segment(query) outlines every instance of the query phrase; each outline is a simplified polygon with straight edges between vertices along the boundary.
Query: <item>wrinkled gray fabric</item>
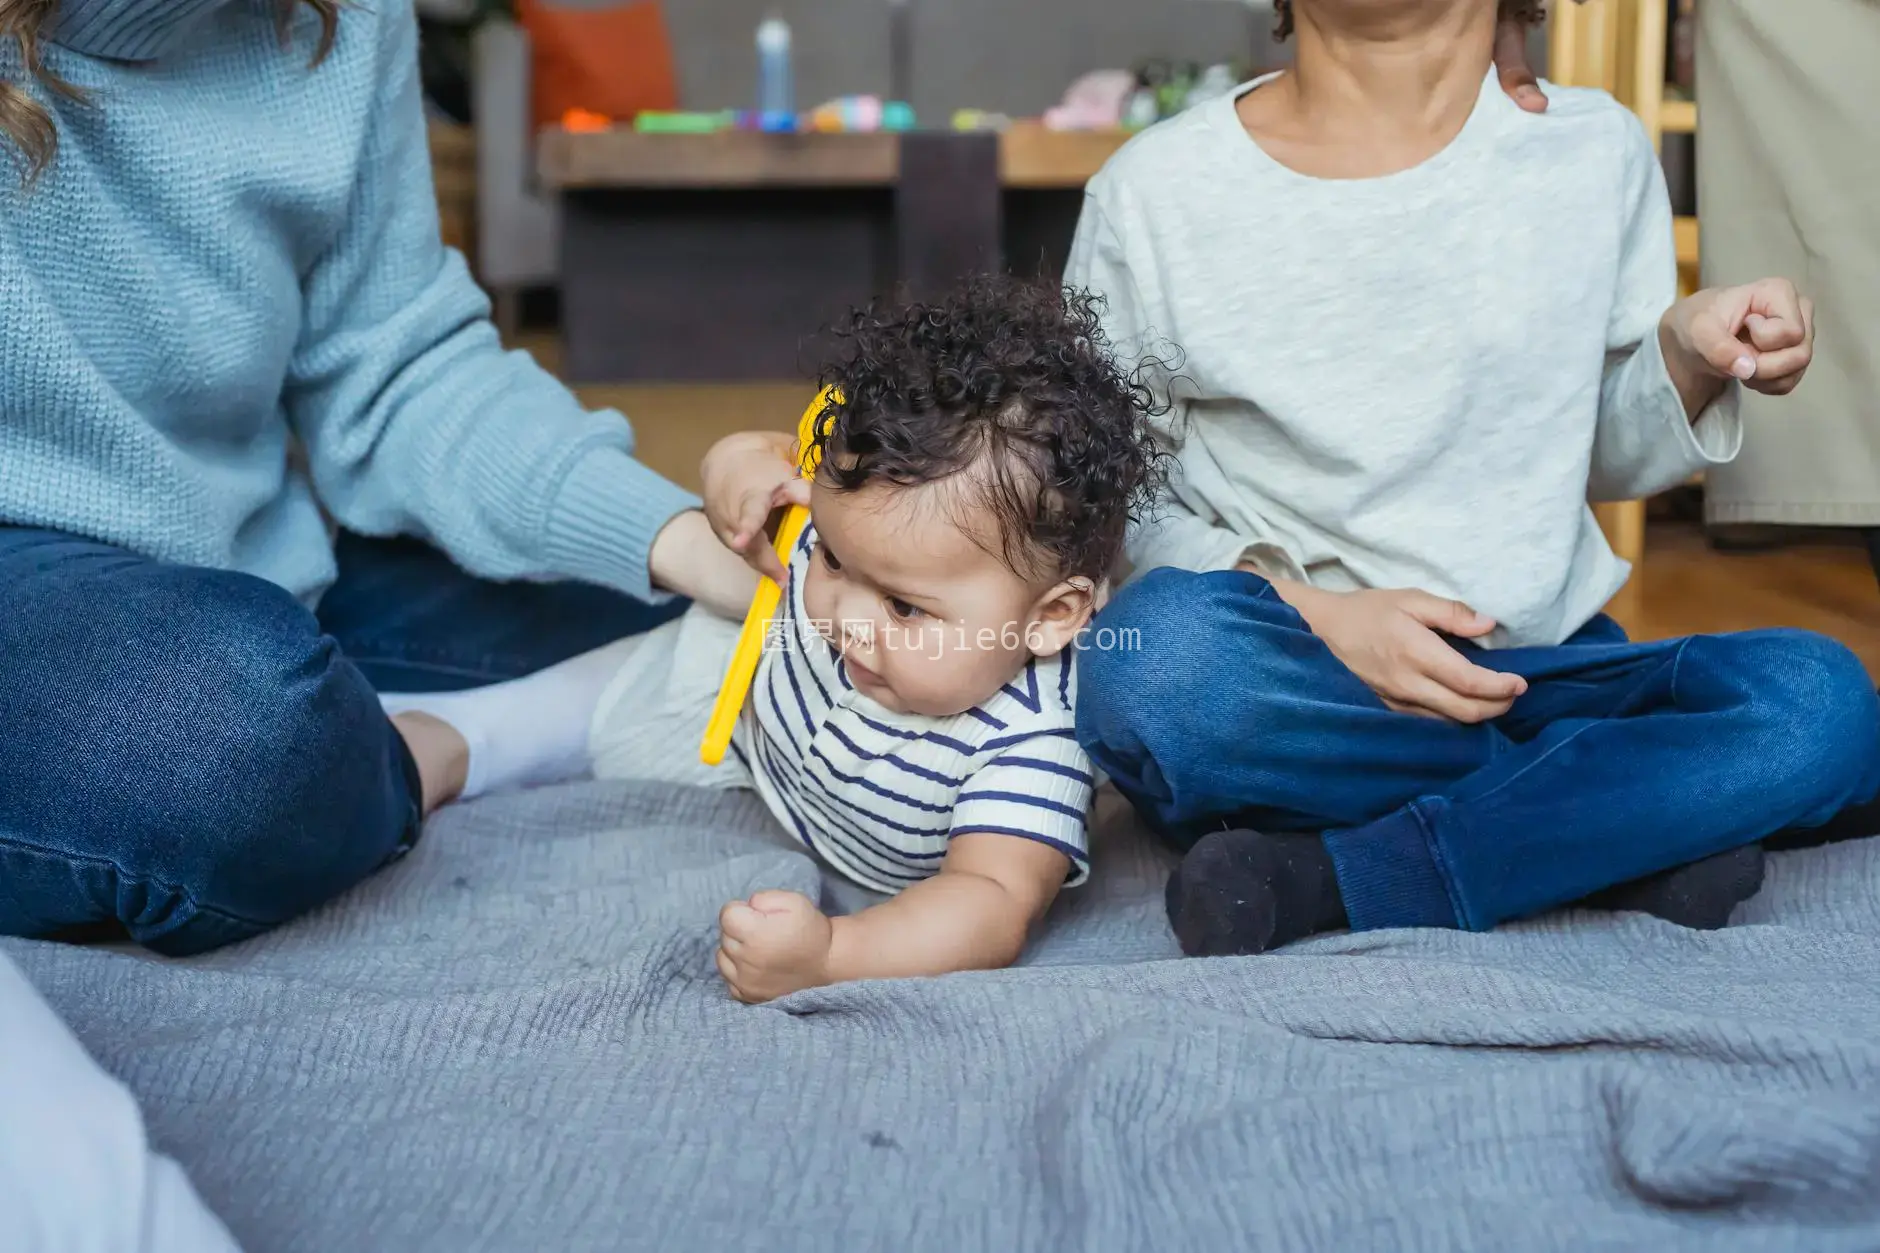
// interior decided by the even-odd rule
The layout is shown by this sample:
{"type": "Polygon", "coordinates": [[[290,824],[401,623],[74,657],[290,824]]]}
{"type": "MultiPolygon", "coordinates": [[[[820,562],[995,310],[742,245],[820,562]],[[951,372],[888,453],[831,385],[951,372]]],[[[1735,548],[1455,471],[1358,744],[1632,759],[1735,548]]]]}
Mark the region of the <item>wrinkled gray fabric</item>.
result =
{"type": "Polygon", "coordinates": [[[729,1002],[712,968],[715,912],[725,899],[763,886],[818,890],[817,870],[783,844],[751,797],[594,784],[473,804],[439,818],[414,856],[312,918],[234,950],[189,962],[17,942],[4,945],[92,1051],[142,1099],[155,1146],[177,1157],[249,1252],[457,1253],[656,1249],[1374,1249],[1870,1249],[1880,1245],[1880,875],[1872,842],[1775,858],[1768,888],[1725,933],[1694,934],[1639,916],[1568,915],[1483,936],[1429,932],[1330,937],[1271,958],[1175,961],[1158,902],[1166,860],[1115,822],[1098,839],[1096,881],[1065,898],[1025,969],[821,990],[763,1009],[729,1002]]]}

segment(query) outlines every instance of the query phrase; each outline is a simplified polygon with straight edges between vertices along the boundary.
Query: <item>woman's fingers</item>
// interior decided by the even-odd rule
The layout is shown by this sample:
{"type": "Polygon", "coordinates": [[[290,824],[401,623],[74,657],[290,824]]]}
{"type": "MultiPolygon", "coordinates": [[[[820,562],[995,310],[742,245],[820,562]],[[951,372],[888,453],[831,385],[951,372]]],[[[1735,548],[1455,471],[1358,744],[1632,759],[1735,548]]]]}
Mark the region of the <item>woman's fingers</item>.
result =
{"type": "Polygon", "coordinates": [[[761,574],[780,585],[786,581],[787,573],[785,566],[773,547],[760,532],[756,541],[744,553],[747,563],[761,574]]]}
{"type": "Polygon", "coordinates": [[[746,562],[760,573],[781,583],[785,576],[784,566],[764,530],[771,512],[767,498],[761,491],[747,494],[740,503],[734,530],[729,536],[720,535],[727,546],[744,558],[746,562]]]}
{"type": "Polygon", "coordinates": [[[779,485],[771,495],[772,509],[793,506],[808,509],[811,503],[811,487],[808,480],[800,478],[792,478],[779,485]]]}

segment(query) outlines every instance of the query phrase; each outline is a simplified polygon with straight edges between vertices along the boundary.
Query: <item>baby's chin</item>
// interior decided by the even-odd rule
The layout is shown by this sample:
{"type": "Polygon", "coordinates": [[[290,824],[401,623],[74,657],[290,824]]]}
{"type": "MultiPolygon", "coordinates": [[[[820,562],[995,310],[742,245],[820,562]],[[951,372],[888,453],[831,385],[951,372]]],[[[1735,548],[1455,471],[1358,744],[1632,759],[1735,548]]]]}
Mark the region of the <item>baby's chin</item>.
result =
{"type": "Polygon", "coordinates": [[[905,693],[898,691],[879,680],[870,681],[851,674],[851,680],[859,691],[891,713],[934,718],[947,718],[961,715],[990,701],[997,694],[998,686],[986,691],[966,694],[905,693]]]}

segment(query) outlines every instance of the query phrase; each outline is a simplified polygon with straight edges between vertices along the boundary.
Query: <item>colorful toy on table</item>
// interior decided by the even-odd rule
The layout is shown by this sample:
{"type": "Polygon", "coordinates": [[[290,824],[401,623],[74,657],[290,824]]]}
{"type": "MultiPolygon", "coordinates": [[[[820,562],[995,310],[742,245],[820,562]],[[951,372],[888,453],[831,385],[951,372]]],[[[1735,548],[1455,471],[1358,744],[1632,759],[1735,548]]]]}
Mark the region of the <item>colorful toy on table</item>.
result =
{"type": "Polygon", "coordinates": [[[804,129],[823,133],[874,132],[882,129],[884,110],[882,100],[873,96],[849,96],[830,101],[812,110],[807,117],[804,129]]]}
{"type": "Polygon", "coordinates": [[[1233,92],[1242,80],[1234,65],[1222,63],[1208,67],[1188,92],[1185,108],[1192,109],[1219,97],[1233,92]]]}
{"type": "Polygon", "coordinates": [[[1072,84],[1060,104],[1045,113],[1043,121],[1046,128],[1055,131],[1090,131],[1113,130],[1122,126],[1125,111],[1137,86],[1136,76],[1125,69],[1089,73],[1072,84]]]}
{"type": "Polygon", "coordinates": [[[955,113],[952,120],[952,130],[963,133],[1002,132],[1012,127],[1012,119],[1005,114],[973,109],[962,109],[955,113]]]}
{"type": "Polygon", "coordinates": [[[561,118],[561,125],[564,130],[571,133],[597,133],[611,128],[613,124],[611,117],[583,109],[576,108],[567,110],[561,118]]]}
{"type": "Polygon", "coordinates": [[[794,114],[741,110],[730,114],[731,128],[740,131],[779,134],[795,134],[800,130],[799,120],[794,114]]]}
{"type": "Polygon", "coordinates": [[[633,128],[640,133],[659,134],[712,134],[731,129],[736,125],[736,114],[730,111],[710,112],[647,111],[637,115],[633,128]]]}
{"type": "MultiPolygon", "coordinates": [[[[770,622],[780,607],[783,588],[768,576],[761,581],[742,628],[733,658],[718,696],[701,745],[700,754],[702,763],[715,767],[723,761],[761,661],[770,622]]],[[[837,394],[826,388],[811,402],[799,425],[800,472],[805,479],[814,476],[817,464],[813,446],[817,425],[837,394]]],[[[809,519],[809,510],[793,505],[787,510],[775,540],[775,550],[786,567],[809,519]]]]}
{"type": "Polygon", "coordinates": [[[1165,119],[1178,115],[1186,108],[1189,94],[1200,77],[1201,69],[1197,63],[1187,62],[1173,65],[1158,89],[1158,101],[1161,117],[1165,119]]]}
{"type": "Polygon", "coordinates": [[[1138,71],[1133,91],[1128,95],[1122,109],[1121,122],[1124,129],[1140,130],[1232,91],[1244,76],[1235,65],[1224,63],[1213,65],[1204,70],[1197,64],[1172,65],[1162,61],[1150,61],[1138,71]]]}
{"type": "Polygon", "coordinates": [[[802,130],[823,133],[852,133],[903,132],[915,129],[915,116],[912,107],[905,102],[884,100],[875,96],[863,95],[838,98],[817,107],[802,119],[802,130]]]}

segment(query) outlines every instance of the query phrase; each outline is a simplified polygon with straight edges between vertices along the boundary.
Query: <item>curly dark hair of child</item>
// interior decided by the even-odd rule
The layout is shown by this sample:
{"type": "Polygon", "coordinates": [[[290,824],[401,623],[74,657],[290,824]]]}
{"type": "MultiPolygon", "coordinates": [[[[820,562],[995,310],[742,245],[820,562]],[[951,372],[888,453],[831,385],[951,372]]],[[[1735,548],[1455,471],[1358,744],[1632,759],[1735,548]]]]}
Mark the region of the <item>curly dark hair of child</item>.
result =
{"type": "MultiPolygon", "coordinates": [[[[988,511],[998,524],[999,557],[1022,578],[1105,578],[1120,558],[1128,528],[1150,505],[1165,476],[1165,458],[1149,421],[1160,413],[1151,390],[1117,363],[1102,327],[1100,298],[1044,282],[985,276],[936,301],[856,310],[833,330],[840,347],[820,378],[834,396],[816,426],[822,481],[843,492],[880,484],[915,486],[954,480],[964,489],[949,502],[952,509],[988,511]]],[[[983,525],[955,514],[967,534],[983,534],[983,525]]]]}
{"type": "MultiPolygon", "coordinates": [[[[1499,7],[1499,20],[1510,20],[1532,25],[1539,25],[1545,21],[1545,0],[1501,0],[1499,7]]],[[[1276,20],[1274,39],[1285,42],[1294,32],[1293,0],[1273,0],[1276,20]]]]}

